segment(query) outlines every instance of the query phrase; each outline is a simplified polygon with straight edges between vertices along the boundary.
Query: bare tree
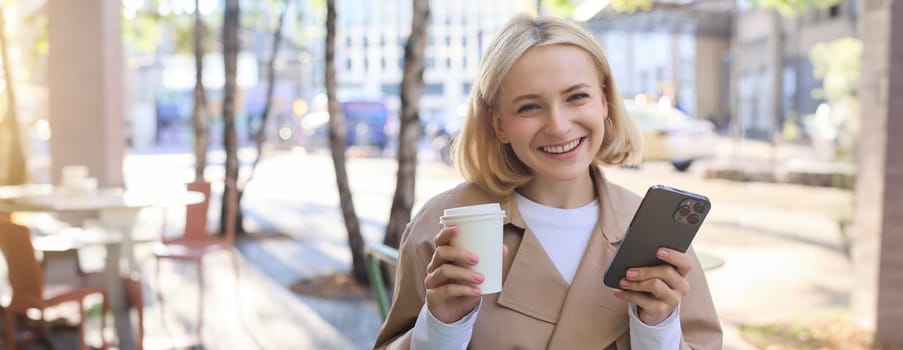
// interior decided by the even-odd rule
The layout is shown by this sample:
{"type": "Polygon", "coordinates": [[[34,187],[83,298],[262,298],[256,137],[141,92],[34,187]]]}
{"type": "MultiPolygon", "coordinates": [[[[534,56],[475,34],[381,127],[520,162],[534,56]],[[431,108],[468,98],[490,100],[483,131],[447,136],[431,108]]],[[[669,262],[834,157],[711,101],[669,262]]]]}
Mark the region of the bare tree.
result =
{"type": "Polygon", "coordinates": [[[0,185],[13,185],[25,183],[27,178],[24,154],[16,110],[16,104],[15,85],[12,73],[11,63],[9,59],[8,47],[6,39],[4,9],[0,7],[0,49],[5,87],[7,103],[7,110],[5,115],[0,117],[0,154],[0,185]]]}
{"type": "MultiPolygon", "coordinates": [[[[222,113],[224,129],[224,146],[226,154],[225,175],[225,181],[234,181],[238,180],[239,167],[237,153],[237,137],[235,125],[235,108],[237,88],[236,76],[237,72],[237,57],[240,49],[238,34],[240,23],[240,13],[239,0],[226,0],[222,33],[223,53],[225,75],[224,92],[222,106],[222,113]]],[[[228,201],[224,199],[230,198],[228,191],[232,191],[229,186],[225,186],[224,191],[221,212],[221,230],[226,227],[228,201]]],[[[237,222],[241,222],[242,213],[239,208],[236,217],[237,222]]],[[[244,232],[242,226],[236,226],[236,232],[244,232]]],[[[242,194],[239,190],[236,197],[239,203],[242,194]]]]}
{"type": "Polygon", "coordinates": [[[286,0],[279,16],[277,25],[274,31],[270,58],[267,64],[267,87],[265,95],[265,102],[260,121],[255,137],[257,154],[252,166],[250,175],[245,182],[245,186],[251,181],[255,173],[256,168],[262,157],[263,150],[263,146],[266,136],[265,131],[265,127],[269,118],[270,111],[272,104],[275,76],[275,62],[277,58],[281,44],[285,16],[291,1],[292,0],[286,0]]]}
{"type": "Polygon", "coordinates": [[[352,276],[354,280],[363,284],[368,282],[363,251],[363,240],[360,229],[360,224],[355,211],[347,175],[345,154],[346,146],[346,124],[336,97],[337,81],[336,83],[335,54],[336,19],[335,0],[327,0],[326,37],[326,62],[325,81],[329,115],[329,132],[330,148],[333,160],[340,199],[340,204],[348,235],[349,246],[352,254],[352,276]]]}
{"type": "Polygon", "coordinates": [[[426,45],[428,25],[430,15],[429,0],[413,0],[413,15],[410,35],[405,46],[404,65],[402,80],[400,124],[399,134],[398,163],[396,182],[396,188],[384,239],[384,244],[397,248],[405,225],[409,222],[414,200],[417,157],[417,147],[420,139],[421,123],[419,113],[420,106],[419,102],[423,91],[424,53],[426,45]]]}
{"type": "Polygon", "coordinates": [[[204,50],[203,41],[205,34],[205,28],[200,11],[199,0],[195,0],[194,23],[194,51],[196,71],[195,77],[196,79],[194,90],[194,102],[192,119],[194,134],[195,174],[195,181],[202,181],[204,178],[204,173],[206,165],[207,152],[209,145],[209,119],[208,106],[205,88],[203,82],[203,64],[204,50]]]}

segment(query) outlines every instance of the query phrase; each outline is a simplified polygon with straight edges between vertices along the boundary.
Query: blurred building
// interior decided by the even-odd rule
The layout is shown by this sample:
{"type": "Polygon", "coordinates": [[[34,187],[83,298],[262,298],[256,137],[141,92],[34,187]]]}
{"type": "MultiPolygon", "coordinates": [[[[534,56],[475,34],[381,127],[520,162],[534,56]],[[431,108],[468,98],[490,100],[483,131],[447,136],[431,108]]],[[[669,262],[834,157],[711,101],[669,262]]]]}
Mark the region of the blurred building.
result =
{"type": "MultiPolygon", "coordinates": [[[[430,21],[427,47],[425,54],[424,87],[420,115],[423,122],[452,122],[460,113],[458,107],[467,101],[473,81],[477,74],[482,51],[499,29],[514,15],[528,10],[523,0],[503,0],[487,2],[476,0],[444,1],[432,0],[430,4],[430,21]]],[[[391,115],[397,115],[400,108],[400,89],[404,60],[404,48],[411,29],[412,7],[409,0],[350,0],[337,2],[338,24],[336,55],[337,77],[341,91],[339,98],[381,98],[386,101],[391,115]]]]}
{"type": "Polygon", "coordinates": [[[696,117],[712,120],[723,129],[730,128],[748,137],[770,139],[779,132],[786,122],[800,124],[803,116],[814,113],[822,100],[812,96],[812,91],[822,85],[814,76],[808,52],[817,44],[845,37],[857,37],[857,0],[842,0],[836,5],[825,8],[813,7],[795,16],[784,17],[775,10],[764,10],[753,7],[748,0],[656,0],[653,10],[621,13],[607,7],[591,18],[586,24],[606,49],[622,94],[626,97],[638,94],[648,94],[656,97],[671,94],[679,108],[696,117]]]}
{"type": "Polygon", "coordinates": [[[649,95],[655,98],[665,97],[671,99],[675,107],[693,116],[713,121],[716,125],[726,126],[729,116],[730,66],[729,55],[733,23],[733,0],[699,2],[694,4],[683,1],[657,1],[652,11],[639,11],[632,13],[622,13],[606,7],[585,24],[605,48],[618,86],[623,97],[628,98],[641,94],[649,95]]]}
{"type": "Polygon", "coordinates": [[[793,17],[783,17],[776,11],[754,9],[745,1],[738,2],[739,6],[734,36],[734,49],[732,75],[735,89],[736,113],[740,129],[748,136],[768,139],[778,132],[789,117],[792,122],[799,123],[801,117],[814,112],[822,100],[813,98],[811,91],[822,85],[814,76],[808,53],[816,44],[846,37],[857,37],[858,0],[842,0],[837,4],[827,8],[812,8],[793,17]]]}

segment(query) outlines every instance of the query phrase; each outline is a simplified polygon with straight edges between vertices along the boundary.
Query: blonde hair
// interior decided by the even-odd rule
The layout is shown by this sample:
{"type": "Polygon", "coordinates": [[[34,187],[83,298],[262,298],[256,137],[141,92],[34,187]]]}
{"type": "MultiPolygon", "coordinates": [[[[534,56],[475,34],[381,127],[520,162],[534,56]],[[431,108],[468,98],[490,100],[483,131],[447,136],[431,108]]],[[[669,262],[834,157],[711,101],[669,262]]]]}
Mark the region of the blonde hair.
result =
{"type": "MultiPolygon", "coordinates": [[[[582,49],[590,55],[599,74],[600,85],[607,99],[609,114],[603,142],[592,164],[603,165],[637,164],[641,155],[641,139],[637,128],[627,113],[612,76],[608,61],[602,48],[587,32],[575,25],[554,17],[520,15],[512,19],[493,40],[486,50],[477,80],[471,89],[469,106],[462,130],[453,147],[455,164],[465,179],[483,188],[495,196],[504,196],[533,179],[531,171],[514,153],[510,146],[501,142],[496,136],[492,124],[492,112],[503,80],[513,65],[528,49],[538,46],[561,44],[572,45],[582,49]]],[[[599,122],[606,123],[603,117],[599,122]]]]}

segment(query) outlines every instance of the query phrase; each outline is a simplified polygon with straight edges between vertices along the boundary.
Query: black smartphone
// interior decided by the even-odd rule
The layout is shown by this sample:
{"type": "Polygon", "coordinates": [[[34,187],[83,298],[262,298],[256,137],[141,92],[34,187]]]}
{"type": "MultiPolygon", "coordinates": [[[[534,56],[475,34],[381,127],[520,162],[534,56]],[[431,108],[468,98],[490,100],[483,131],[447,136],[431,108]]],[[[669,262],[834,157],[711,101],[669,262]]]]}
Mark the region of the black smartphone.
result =
{"type": "Polygon", "coordinates": [[[659,247],[666,247],[683,252],[687,250],[711,208],[711,204],[708,198],[702,195],[676,189],[662,185],[654,185],[648,189],[626,232],[623,240],[604,274],[604,284],[612,288],[620,289],[619,282],[625,275],[628,268],[637,267],[657,266],[666,263],[655,256],[659,247]]]}

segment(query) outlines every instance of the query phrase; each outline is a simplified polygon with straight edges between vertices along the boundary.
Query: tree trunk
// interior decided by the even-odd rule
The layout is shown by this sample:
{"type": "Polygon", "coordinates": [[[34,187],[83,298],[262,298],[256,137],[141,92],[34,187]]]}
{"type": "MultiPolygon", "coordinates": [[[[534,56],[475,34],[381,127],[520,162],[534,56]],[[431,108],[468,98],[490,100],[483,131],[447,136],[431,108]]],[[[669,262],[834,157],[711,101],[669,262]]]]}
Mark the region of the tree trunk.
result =
{"type": "Polygon", "coordinates": [[[209,144],[209,116],[207,108],[207,101],[205,89],[203,82],[203,63],[204,51],[203,44],[205,28],[202,19],[199,8],[199,0],[195,0],[194,27],[194,48],[196,71],[196,81],[194,89],[194,104],[192,117],[194,136],[195,172],[195,181],[203,181],[206,164],[206,157],[209,144]]]}
{"type": "Polygon", "coordinates": [[[326,39],[326,65],[325,78],[329,117],[329,132],[330,148],[333,160],[341,208],[347,231],[349,245],[352,255],[352,276],[354,280],[363,284],[368,282],[363,251],[363,240],[360,229],[360,224],[356,215],[347,175],[345,155],[346,143],[346,124],[336,99],[335,45],[336,27],[336,19],[335,0],[327,0],[326,39]]]}
{"type": "Polygon", "coordinates": [[[3,77],[5,85],[7,104],[7,110],[5,115],[0,115],[0,185],[16,185],[25,183],[27,178],[24,153],[16,109],[15,82],[12,75],[12,70],[8,52],[8,47],[6,39],[4,10],[0,7],[0,52],[2,60],[3,77]]]}
{"type": "MultiPolygon", "coordinates": [[[[235,106],[237,90],[236,76],[237,70],[237,59],[239,48],[238,32],[240,25],[240,15],[239,0],[226,0],[226,7],[224,12],[223,33],[223,52],[225,75],[224,92],[222,106],[222,112],[224,128],[224,146],[226,154],[225,175],[225,181],[238,181],[239,167],[237,153],[237,138],[235,124],[235,106]]],[[[225,230],[227,217],[227,202],[229,187],[225,185],[221,211],[221,230],[225,230]]],[[[242,225],[242,216],[240,207],[237,207],[236,224],[236,233],[244,232],[242,225]]],[[[235,198],[239,198],[243,195],[240,190],[235,198]]]]}
{"type": "Polygon", "coordinates": [[[291,0],[286,0],[283,9],[279,16],[278,23],[273,35],[273,40],[270,58],[267,65],[267,85],[264,108],[261,117],[260,123],[255,135],[257,155],[252,165],[250,174],[245,182],[245,186],[242,186],[242,190],[252,179],[255,173],[258,164],[262,157],[263,147],[265,139],[265,131],[270,112],[274,87],[275,73],[275,61],[277,57],[282,39],[282,35],[284,24],[284,18],[291,0]]]}
{"type": "Polygon", "coordinates": [[[417,149],[420,138],[420,133],[419,102],[423,90],[424,54],[427,38],[427,30],[430,14],[428,0],[413,0],[413,15],[411,33],[405,46],[405,61],[402,80],[400,126],[399,134],[398,163],[398,168],[396,180],[396,188],[384,239],[384,244],[397,248],[400,242],[401,235],[410,218],[414,200],[417,157],[417,149]]]}

